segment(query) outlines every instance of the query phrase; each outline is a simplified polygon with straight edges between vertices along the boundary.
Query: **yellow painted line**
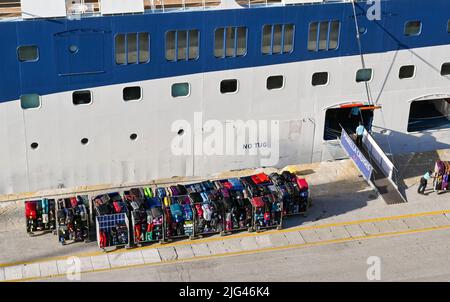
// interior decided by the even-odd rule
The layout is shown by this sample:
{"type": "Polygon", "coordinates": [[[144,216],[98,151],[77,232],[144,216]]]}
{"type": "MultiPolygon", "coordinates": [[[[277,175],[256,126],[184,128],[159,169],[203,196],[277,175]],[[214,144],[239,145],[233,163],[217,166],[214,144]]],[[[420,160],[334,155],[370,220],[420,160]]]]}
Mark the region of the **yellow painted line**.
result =
{"type": "MultiPolygon", "coordinates": [[[[192,240],[190,241],[180,241],[164,244],[155,243],[155,244],[131,249],[130,252],[135,251],[165,247],[173,247],[185,245],[190,245],[210,242],[223,241],[242,238],[281,233],[287,233],[296,232],[304,230],[312,230],[342,226],[357,225],[365,223],[369,223],[394,220],[404,219],[437,215],[450,214],[450,209],[448,210],[443,210],[401,215],[366,219],[344,222],[340,222],[317,225],[295,227],[282,230],[268,230],[258,233],[240,233],[221,237],[219,236],[192,240]]],[[[0,267],[37,263],[38,262],[42,262],[60,260],[65,260],[73,256],[80,257],[85,257],[96,256],[106,254],[102,251],[96,251],[94,252],[76,254],[56,257],[37,259],[32,261],[4,263],[0,263],[0,267]]],[[[107,252],[110,253],[125,253],[129,250],[120,249],[107,252]]]]}
{"type": "MultiPolygon", "coordinates": [[[[82,272],[81,274],[94,273],[119,270],[158,266],[206,260],[228,257],[247,255],[260,253],[271,252],[302,248],[327,245],[341,243],[350,242],[373,239],[386,237],[390,237],[435,231],[450,229],[450,225],[444,225],[446,226],[433,227],[404,231],[390,232],[368,235],[351,237],[306,243],[265,248],[244,251],[223,253],[214,255],[200,256],[176,260],[168,260],[160,262],[139,264],[122,266],[95,270],[82,272]]],[[[20,282],[36,280],[42,280],[67,276],[65,274],[58,274],[49,276],[26,278],[8,281],[2,281],[5,282],[20,282]]]]}

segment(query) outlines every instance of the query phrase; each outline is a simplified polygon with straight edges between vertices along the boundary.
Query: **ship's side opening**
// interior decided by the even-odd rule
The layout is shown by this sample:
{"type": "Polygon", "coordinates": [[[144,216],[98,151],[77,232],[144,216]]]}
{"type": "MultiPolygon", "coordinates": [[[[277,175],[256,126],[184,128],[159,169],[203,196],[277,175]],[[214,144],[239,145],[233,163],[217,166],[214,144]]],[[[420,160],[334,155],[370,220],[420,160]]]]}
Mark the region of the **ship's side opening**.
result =
{"type": "Polygon", "coordinates": [[[373,110],[359,110],[359,115],[351,115],[352,108],[331,108],[326,111],[324,132],[323,139],[326,141],[339,139],[341,134],[341,129],[343,128],[349,133],[354,133],[361,120],[366,129],[370,130],[373,117],[373,110]]]}
{"type": "Polygon", "coordinates": [[[414,101],[411,103],[408,124],[407,132],[414,132],[430,130],[434,130],[450,128],[450,98],[437,99],[414,101]]]}

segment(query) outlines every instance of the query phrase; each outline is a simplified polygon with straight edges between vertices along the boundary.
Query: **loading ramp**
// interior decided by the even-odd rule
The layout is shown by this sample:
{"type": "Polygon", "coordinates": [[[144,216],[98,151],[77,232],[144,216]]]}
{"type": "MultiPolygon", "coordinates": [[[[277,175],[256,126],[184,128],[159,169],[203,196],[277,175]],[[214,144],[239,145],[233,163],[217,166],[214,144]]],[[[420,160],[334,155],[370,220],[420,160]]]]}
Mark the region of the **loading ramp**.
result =
{"type": "Polygon", "coordinates": [[[342,128],[340,140],[341,145],[348,155],[353,161],[362,174],[366,181],[377,190],[380,195],[387,204],[395,204],[407,202],[405,191],[403,186],[398,185],[399,181],[397,177],[397,170],[393,164],[367,131],[364,132],[363,143],[362,148],[358,148],[353,138],[342,128]]]}

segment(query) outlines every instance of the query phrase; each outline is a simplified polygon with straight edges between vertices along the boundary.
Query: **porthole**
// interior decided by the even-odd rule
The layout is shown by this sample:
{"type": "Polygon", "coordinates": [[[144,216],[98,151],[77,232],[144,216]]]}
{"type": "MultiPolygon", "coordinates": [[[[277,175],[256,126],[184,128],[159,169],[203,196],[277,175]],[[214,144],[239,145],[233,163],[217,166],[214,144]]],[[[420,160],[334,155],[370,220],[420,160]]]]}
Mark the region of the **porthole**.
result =
{"type": "Polygon", "coordinates": [[[34,142],[30,145],[31,149],[36,150],[39,146],[40,145],[36,142],[34,142]]]}
{"type": "Polygon", "coordinates": [[[83,145],[87,145],[89,142],[90,141],[86,138],[82,138],[84,139],[81,139],[81,144],[83,145]]]}
{"type": "Polygon", "coordinates": [[[77,45],[70,45],[69,47],[69,51],[70,53],[75,54],[77,53],[79,49],[77,45]]]}
{"type": "Polygon", "coordinates": [[[130,140],[134,141],[137,140],[138,136],[136,133],[134,133],[130,135],[130,140]]]}

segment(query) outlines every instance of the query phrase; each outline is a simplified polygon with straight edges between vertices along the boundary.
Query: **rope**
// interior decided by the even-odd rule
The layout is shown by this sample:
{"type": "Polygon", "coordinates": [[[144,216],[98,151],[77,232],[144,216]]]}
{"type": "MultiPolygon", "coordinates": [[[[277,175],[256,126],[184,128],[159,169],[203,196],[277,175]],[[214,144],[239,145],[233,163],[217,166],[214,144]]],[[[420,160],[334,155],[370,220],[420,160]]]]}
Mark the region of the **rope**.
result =
{"type": "MultiPolygon", "coordinates": [[[[352,4],[354,20],[356,32],[356,36],[361,60],[362,68],[366,70],[366,66],[362,49],[361,37],[359,31],[359,26],[356,13],[356,9],[355,0],[352,0],[352,4]]],[[[373,106],[372,98],[371,96],[369,83],[365,80],[365,87],[368,100],[369,104],[373,106]]]]}

